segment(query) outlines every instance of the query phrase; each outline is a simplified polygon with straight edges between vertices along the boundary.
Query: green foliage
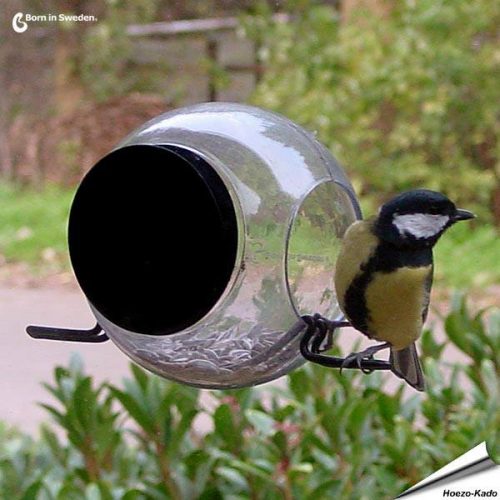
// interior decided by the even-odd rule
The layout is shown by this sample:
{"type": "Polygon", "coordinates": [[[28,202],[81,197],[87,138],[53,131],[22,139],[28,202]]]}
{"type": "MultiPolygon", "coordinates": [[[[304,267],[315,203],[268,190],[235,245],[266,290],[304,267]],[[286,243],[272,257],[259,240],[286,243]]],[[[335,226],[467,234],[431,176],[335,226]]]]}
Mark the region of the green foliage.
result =
{"type": "Polygon", "coordinates": [[[312,6],[310,2],[292,2],[298,10],[291,23],[274,23],[267,13],[246,19],[247,32],[262,43],[261,56],[268,67],[254,97],[255,103],[278,111],[317,133],[319,139],[327,145],[362,185],[362,194],[381,193],[387,196],[395,192],[420,186],[443,191],[460,203],[477,211],[483,221],[488,219],[492,193],[500,184],[498,90],[499,63],[497,26],[500,21],[500,5],[489,0],[418,1],[406,0],[394,3],[393,11],[385,18],[370,12],[356,11],[347,19],[341,19],[338,12],[327,6],[312,6]]]}
{"type": "Polygon", "coordinates": [[[464,363],[454,364],[447,362],[443,344],[427,330],[422,337],[422,349],[428,389],[424,395],[405,391],[403,385],[389,391],[385,382],[393,376],[376,373],[369,376],[347,371],[342,374],[322,367],[308,365],[291,373],[282,383],[249,389],[207,393],[162,380],[134,366],[121,388],[103,384],[97,386],[84,372],[79,359],[73,359],[68,368],[56,367],[53,382],[45,386],[55,398],[56,405],[45,405],[57,428],[44,424],[38,441],[0,426],[0,497],[30,499],[148,499],[219,498],[242,499],[391,498],[484,440],[493,456],[498,459],[500,348],[500,310],[470,314],[463,297],[457,295],[443,324],[451,344],[463,352],[464,363]],[[67,440],[60,439],[61,432],[65,433],[67,440]]]}
{"type": "MultiPolygon", "coordinates": [[[[147,23],[153,20],[159,5],[159,0],[143,0],[132,2],[127,2],[120,0],[105,0],[105,16],[100,18],[98,23],[88,28],[85,33],[79,63],[80,74],[83,82],[97,100],[101,101],[113,96],[133,91],[148,91],[150,84],[144,74],[131,66],[132,41],[126,32],[127,25],[135,23],[147,23]]],[[[163,67],[159,67],[153,77],[160,78],[163,67]]]]}
{"type": "MultiPolygon", "coordinates": [[[[41,190],[19,187],[3,183],[0,187],[0,202],[3,208],[0,214],[0,253],[7,262],[28,262],[36,272],[50,272],[68,269],[66,234],[67,219],[73,191],[58,186],[48,186],[41,190]]],[[[494,228],[487,225],[480,226],[471,231],[467,225],[456,225],[440,241],[435,249],[436,275],[436,285],[460,288],[470,287],[480,289],[500,282],[500,240],[494,228]]],[[[331,253],[330,245],[324,242],[325,236],[319,229],[303,221],[294,236],[292,253],[304,254],[311,253],[312,245],[316,254],[319,248],[324,248],[331,253]]],[[[275,251],[280,248],[283,239],[271,228],[262,227],[255,237],[266,239],[268,248],[275,251]]]]}
{"type": "Polygon", "coordinates": [[[58,425],[66,430],[68,440],[74,449],[80,452],[83,462],[83,467],[79,468],[78,472],[84,482],[96,482],[100,480],[103,473],[110,470],[113,465],[114,454],[120,441],[120,434],[116,425],[119,414],[111,408],[113,400],[111,394],[104,394],[105,387],[101,385],[94,389],[91,377],[83,375],[81,365],[78,359],[74,358],[69,369],[57,367],[54,372],[54,385],[44,384],[45,388],[51,393],[61,406],[62,410],[47,404],[42,405],[52,417],[58,425]]]}
{"type": "Polygon", "coordinates": [[[500,283],[500,239],[497,230],[489,225],[478,226],[472,230],[467,224],[457,224],[448,231],[438,243],[434,249],[435,271],[435,284],[449,287],[465,289],[466,288],[483,289],[488,286],[500,283]]]}
{"type": "Polygon", "coordinates": [[[47,267],[51,270],[56,270],[66,265],[67,254],[66,235],[66,223],[73,192],[58,186],[46,186],[43,190],[39,190],[2,183],[0,187],[0,204],[2,208],[0,215],[0,254],[8,261],[22,261],[47,267]]]}
{"type": "Polygon", "coordinates": [[[35,447],[32,439],[8,428],[2,423],[0,423],[0,493],[3,497],[8,492],[10,497],[23,498],[23,493],[29,491],[33,484],[38,483],[38,478],[32,482],[31,479],[34,474],[41,455],[35,447]]]}

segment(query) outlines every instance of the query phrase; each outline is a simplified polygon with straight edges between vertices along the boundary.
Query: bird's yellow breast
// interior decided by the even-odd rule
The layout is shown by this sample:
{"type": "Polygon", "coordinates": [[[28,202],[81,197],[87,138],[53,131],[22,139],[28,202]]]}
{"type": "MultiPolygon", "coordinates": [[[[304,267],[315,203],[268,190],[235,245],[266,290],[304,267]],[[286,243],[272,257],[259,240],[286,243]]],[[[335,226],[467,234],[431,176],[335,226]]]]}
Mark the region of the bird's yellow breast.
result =
{"type": "MultiPolygon", "coordinates": [[[[428,300],[428,295],[426,283],[432,272],[432,265],[417,267],[400,267],[389,272],[375,271],[365,281],[366,287],[357,291],[364,297],[365,312],[366,334],[378,340],[390,342],[396,350],[405,348],[420,336],[423,324],[422,315],[428,300]]],[[[366,271],[365,266],[374,254],[380,242],[372,231],[374,219],[369,219],[352,224],[344,236],[336,264],[335,277],[335,287],[340,307],[346,313],[346,294],[352,283],[366,271]]]]}
{"type": "Polygon", "coordinates": [[[422,312],[427,301],[425,282],[432,271],[431,266],[414,268],[403,267],[388,273],[378,272],[374,274],[365,291],[366,304],[368,311],[368,325],[370,333],[378,340],[390,342],[396,350],[403,349],[412,343],[420,336],[422,328],[422,312]]]}

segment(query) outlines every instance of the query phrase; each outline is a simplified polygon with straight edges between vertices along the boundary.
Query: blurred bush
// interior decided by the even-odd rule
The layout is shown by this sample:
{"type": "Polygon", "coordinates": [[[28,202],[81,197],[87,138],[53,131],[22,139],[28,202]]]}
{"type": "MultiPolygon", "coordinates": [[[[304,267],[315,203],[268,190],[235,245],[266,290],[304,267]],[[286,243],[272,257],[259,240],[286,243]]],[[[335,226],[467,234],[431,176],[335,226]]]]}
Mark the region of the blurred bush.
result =
{"type": "Polygon", "coordinates": [[[355,5],[383,4],[390,7],[379,12],[355,7],[347,14],[307,0],[293,0],[289,2],[294,21],[287,23],[274,23],[264,7],[260,15],[246,18],[244,22],[248,35],[258,40],[261,47],[260,54],[267,68],[255,94],[254,103],[278,111],[314,131],[356,178],[361,194],[382,193],[388,197],[395,192],[420,186],[443,191],[459,203],[476,211],[483,221],[493,219],[500,226],[499,109],[498,79],[500,63],[497,27],[500,21],[500,4],[486,0],[459,0],[436,2],[432,0],[389,2],[346,2],[355,5]]]}
{"type": "Polygon", "coordinates": [[[68,368],[56,367],[53,381],[45,386],[55,398],[55,404],[44,406],[56,424],[44,424],[36,440],[0,426],[0,497],[27,499],[214,499],[218,498],[243,499],[392,498],[431,473],[486,439],[490,450],[498,456],[498,443],[494,437],[500,427],[499,399],[500,351],[500,311],[471,314],[462,297],[456,297],[443,325],[452,344],[463,352],[464,363],[448,364],[445,344],[439,343],[430,331],[424,332],[421,343],[428,386],[426,394],[408,393],[402,385],[392,391],[385,388],[386,377],[378,373],[367,376],[347,371],[341,375],[336,371],[310,365],[292,372],[282,383],[255,388],[211,393],[212,399],[200,403],[201,391],[165,381],[132,365],[132,376],[119,388],[105,384],[97,385],[84,371],[78,358],[73,359],[68,368]]]}
{"type": "MultiPolygon", "coordinates": [[[[121,95],[133,91],[149,90],[151,83],[145,77],[144,73],[130,66],[129,60],[133,49],[132,41],[126,32],[127,25],[134,23],[146,23],[154,21],[161,0],[138,0],[134,2],[126,2],[111,0],[107,0],[103,3],[105,7],[99,22],[87,29],[82,37],[82,45],[77,58],[80,76],[83,83],[97,101],[103,101],[110,97],[121,95]]],[[[165,68],[159,67],[153,78],[162,78],[165,68]]]]}

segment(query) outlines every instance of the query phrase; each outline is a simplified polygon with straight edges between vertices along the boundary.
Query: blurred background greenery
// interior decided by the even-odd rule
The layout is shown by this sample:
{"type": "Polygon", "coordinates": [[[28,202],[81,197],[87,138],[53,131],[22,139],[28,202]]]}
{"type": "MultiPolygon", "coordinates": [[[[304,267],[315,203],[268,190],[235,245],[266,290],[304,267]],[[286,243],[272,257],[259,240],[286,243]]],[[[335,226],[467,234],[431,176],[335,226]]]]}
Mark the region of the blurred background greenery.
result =
{"type": "MultiPolygon", "coordinates": [[[[278,111],[312,131],[334,154],[351,177],[367,216],[394,193],[419,186],[439,190],[479,215],[473,226],[454,227],[436,248],[436,310],[452,307],[451,314],[434,328],[445,331],[448,344],[464,352],[464,365],[446,363],[446,350],[429,331],[422,340],[430,389],[426,396],[411,396],[382,387],[380,377],[341,376],[321,368],[307,367],[289,375],[282,386],[215,394],[208,409],[199,404],[200,392],[164,382],[133,367],[132,378],[120,388],[94,382],[75,360],[68,368],[58,368],[48,388],[59,404],[46,409],[56,423],[44,425],[39,438],[32,438],[6,426],[0,427],[0,497],[5,498],[292,498],[390,498],[491,435],[500,427],[498,404],[500,320],[497,312],[478,313],[486,305],[500,305],[500,169],[499,46],[500,3],[487,0],[289,0],[273,2],[238,0],[175,3],[167,0],[80,0],[5,0],[2,5],[0,56],[0,94],[0,285],[17,273],[28,273],[42,287],[45,277],[67,272],[66,221],[74,189],[80,177],[124,136],[147,119],[174,107],[206,100],[237,100],[278,111]],[[10,29],[11,16],[19,11],[41,14],[54,13],[95,14],[97,23],[36,23],[20,36],[10,29]],[[454,288],[467,289],[470,310],[458,299],[446,306],[454,288]],[[196,434],[193,421],[206,417],[213,427],[206,435],[196,434]]],[[[498,440],[488,443],[498,456],[498,440]]]]}
{"type": "MultiPolygon", "coordinates": [[[[417,187],[440,190],[479,215],[474,228],[455,228],[437,248],[438,267],[437,282],[445,287],[472,287],[478,292],[499,283],[500,272],[498,228],[500,224],[499,102],[498,81],[500,61],[497,26],[500,20],[500,5],[488,0],[419,1],[353,0],[322,2],[315,0],[262,1],[188,2],[175,6],[163,0],[142,0],[133,2],[87,0],[79,3],[78,10],[98,16],[98,23],[42,23],[31,31],[32,40],[5,31],[1,54],[5,63],[16,57],[16,71],[2,72],[0,173],[3,179],[0,195],[4,204],[12,208],[0,215],[0,253],[5,264],[23,260],[38,272],[68,269],[64,237],[67,209],[74,187],[86,170],[136,126],[165,109],[209,99],[245,101],[280,112],[315,133],[348,171],[368,215],[395,192],[417,187]],[[212,23],[199,25],[199,18],[209,16],[212,23]],[[43,64],[43,72],[32,71],[36,64],[43,64]]],[[[24,0],[25,12],[77,12],[70,2],[24,0]]]]}

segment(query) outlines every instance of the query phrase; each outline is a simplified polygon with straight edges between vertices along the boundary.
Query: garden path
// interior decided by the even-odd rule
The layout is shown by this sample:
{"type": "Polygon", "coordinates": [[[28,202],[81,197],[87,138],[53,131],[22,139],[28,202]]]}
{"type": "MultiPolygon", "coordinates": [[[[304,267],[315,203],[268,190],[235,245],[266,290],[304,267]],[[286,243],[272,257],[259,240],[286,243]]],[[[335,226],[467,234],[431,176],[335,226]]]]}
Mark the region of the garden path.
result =
{"type": "MultiPolygon", "coordinates": [[[[48,416],[36,403],[50,401],[50,397],[46,390],[41,386],[41,382],[52,380],[52,373],[55,366],[67,364],[73,352],[78,352],[84,360],[86,372],[93,375],[98,382],[106,380],[119,384],[122,378],[128,375],[128,359],[110,342],[102,344],[80,344],[65,342],[55,342],[31,339],[25,332],[26,325],[33,324],[74,327],[93,327],[93,319],[84,297],[74,285],[56,285],[33,287],[10,287],[0,284],[0,419],[14,425],[27,432],[36,433],[39,423],[48,416]]],[[[340,344],[347,351],[360,336],[346,328],[340,337],[340,344]]],[[[464,358],[455,350],[449,349],[448,361],[464,358]]],[[[397,383],[395,378],[390,384],[391,387],[397,383]]],[[[203,400],[207,400],[206,393],[203,400]]]]}

